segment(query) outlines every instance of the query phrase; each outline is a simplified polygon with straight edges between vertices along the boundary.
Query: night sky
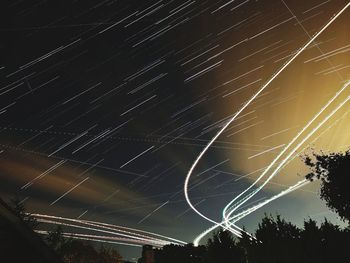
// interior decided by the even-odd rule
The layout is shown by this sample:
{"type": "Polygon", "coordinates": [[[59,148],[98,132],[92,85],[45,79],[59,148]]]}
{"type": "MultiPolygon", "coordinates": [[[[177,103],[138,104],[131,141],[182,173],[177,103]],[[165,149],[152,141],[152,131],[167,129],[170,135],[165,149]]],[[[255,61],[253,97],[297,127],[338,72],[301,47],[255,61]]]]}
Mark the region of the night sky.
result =
{"type": "MultiPolygon", "coordinates": [[[[218,222],[222,221],[222,210],[227,203],[252,184],[287,145],[323,107],[328,106],[297,140],[284,156],[291,152],[291,157],[266,186],[237,211],[242,211],[281,192],[301,180],[307,171],[301,156],[314,152],[343,151],[350,146],[349,102],[339,106],[350,94],[346,87],[332,103],[326,104],[350,79],[350,8],[346,9],[309,45],[247,106],[246,102],[282,67],[349,2],[344,0],[250,0],[180,1],[176,0],[128,1],[107,0],[103,1],[25,1],[2,1],[0,9],[0,181],[0,194],[5,201],[17,195],[31,213],[101,222],[148,231],[189,242],[212,224],[191,210],[184,197],[184,183],[187,173],[200,152],[236,112],[245,107],[215,141],[199,161],[189,181],[189,197],[196,208],[206,216],[218,222]],[[330,118],[317,127],[331,113],[330,118]]],[[[336,222],[340,222],[318,197],[319,184],[315,182],[274,201],[239,221],[237,225],[253,232],[264,213],[277,213],[297,224],[309,217],[321,221],[325,216],[336,222]]],[[[138,256],[140,248],[117,244],[118,250],[126,257],[138,256]]],[[[91,230],[67,227],[67,232],[101,234],[91,230]]],[[[252,188],[257,188],[263,180],[252,188]]]]}

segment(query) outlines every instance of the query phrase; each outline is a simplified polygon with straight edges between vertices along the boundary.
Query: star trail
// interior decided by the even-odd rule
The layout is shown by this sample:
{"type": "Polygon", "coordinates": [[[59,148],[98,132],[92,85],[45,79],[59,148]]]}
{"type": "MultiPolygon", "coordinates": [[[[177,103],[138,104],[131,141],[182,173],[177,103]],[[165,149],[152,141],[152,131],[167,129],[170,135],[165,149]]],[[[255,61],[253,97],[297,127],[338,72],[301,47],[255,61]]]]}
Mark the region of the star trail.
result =
{"type": "Polygon", "coordinates": [[[0,194],[5,201],[16,195],[41,224],[36,231],[45,236],[54,224],[63,225],[65,236],[116,245],[121,254],[129,258],[139,252],[143,243],[160,247],[167,244],[202,243],[211,231],[220,226],[239,236],[244,226],[248,234],[253,232],[264,212],[281,214],[298,225],[308,216],[318,220],[327,212],[327,218],[340,222],[318,197],[319,183],[305,181],[303,176],[308,172],[301,157],[313,151],[340,151],[349,147],[350,57],[350,2],[345,0],[232,0],[198,1],[192,0],[25,1],[2,2],[0,34],[0,194]]]}

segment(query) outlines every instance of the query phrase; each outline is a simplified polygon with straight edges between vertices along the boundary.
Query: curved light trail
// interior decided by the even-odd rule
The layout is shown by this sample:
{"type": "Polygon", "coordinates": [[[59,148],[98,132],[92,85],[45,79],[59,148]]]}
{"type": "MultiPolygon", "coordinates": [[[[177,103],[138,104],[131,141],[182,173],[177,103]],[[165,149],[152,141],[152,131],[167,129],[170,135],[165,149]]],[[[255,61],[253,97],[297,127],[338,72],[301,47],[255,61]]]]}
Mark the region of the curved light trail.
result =
{"type": "Polygon", "coordinates": [[[146,238],[148,237],[142,238],[131,235],[122,234],[114,231],[110,231],[92,227],[84,226],[72,223],[67,223],[59,221],[53,220],[42,219],[38,219],[38,222],[43,223],[49,224],[58,225],[75,228],[80,229],[87,230],[109,234],[118,236],[122,236],[119,238],[128,238],[134,240],[135,243],[149,244],[156,245],[164,245],[169,244],[169,243],[162,241],[158,241],[151,238],[146,238]]]}
{"type": "Polygon", "coordinates": [[[104,233],[120,237],[118,240],[122,240],[122,238],[126,238],[133,241],[134,243],[143,244],[152,244],[158,246],[163,246],[169,244],[183,245],[187,243],[186,242],[176,239],[162,235],[150,232],[137,229],[98,222],[61,217],[49,215],[37,214],[31,214],[40,222],[50,224],[61,225],[69,227],[87,230],[104,233]]]}
{"type": "MultiPolygon", "coordinates": [[[[350,95],[344,100],[315,127],[312,131],[308,133],[298,145],[294,148],[291,151],[285,159],[281,161],[269,177],[265,180],[261,186],[238,202],[229,212],[224,214],[224,220],[220,223],[213,226],[205,231],[201,234],[194,240],[194,244],[198,245],[199,241],[206,235],[218,227],[224,227],[225,229],[229,229],[233,226],[236,227],[235,223],[239,220],[265,205],[278,198],[284,195],[300,188],[307,184],[308,182],[307,180],[303,180],[274,196],[257,205],[250,208],[238,214],[231,217],[231,216],[238,208],[252,197],[264,187],[277,173],[297,150],[321,127],[341,108],[350,100],[350,95]]],[[[350,82],[347,82],[339,92],[334,96],[338,96],[344,89],[350,85],[350,82]]],[[[226,209],[226,213],[230,207],[227,205],[224,210],[226,209]]],[[[233,204],[231,200],[230,204],[233,204]]],[[[257,183],[258,180],[254,182],[257,183]]],[[[250,185],[249,189],[252,187],[250,185]]],[[[237,197],[234,199],[237,200],[237,197]]]]}
{"type": "MultiPolygon", "coordinates": [[[[288,67],[288,65],[292,63],[311,43],[331,25],[350,5],[350,1],[336,14],[332,17],[328,23],[324,26],[292,56],[272,77],[251,97],[229,120],[216,134],[209,142],[206,146],[200,153],[195,160],[191,166],[186,176],[184,184],[184,192],[186,201],[193,211],[194,211],[200,216],[210,222],[215,224],[217,227],[221,224],[213,220],[204,215],[195,208],[191,202],[188,193],[188,186],[190,178],[195,168],[200,160],[215,141],[225,130],[237,117],[240,113],[244,111],[256,97],[264,91],[272,81],[288,67]]],[[[244,193],[249,190],[245,190],[244,192],[234,199],[235,200],[244,194],[244,193]]],[[[236,230],[230,229],[234,234],[238,232],[236,230]]]]}
{"type": "MultiPolygon", "coordinates": [[[[274,200],[283,196],[300,188],[304,186],[310,182],[306,180],[303,180],[298,182],[294,185],[282,191],[278,194],[252,207],[245,210],[234,216],[230,218],[228,218],[229,221],[234,220],[234,221],[229,223],[235,226],[234,223],[235,223],[251,213],[265,205],[266,205],[274,200]]],[[[219,225],[215,225],[209,228],[203,232],[194,239],[194,245],[197,247],[202,238],[203,238],[212,231],[216,229],[218,227],[222,227],[226,229],[225,225],[227,222],[227,220],[223,220],[219,225]]]]}
{"type": "MultiPolygon", "coordinates": [[[[326,103],[321,109],[303,128],[290,142],[271,163],[265,170],[249,187],[236,197],[224,208],[223,213],[224,218],[229,217],[231,213],[237,209],[234,209],[230,212],[228,216],[225,216],[229,208],[234,202],[248,191],[255,185],[259,182],[262,177],[266,175],[266,174],[275,164],[280,158],[291,146],[311,125],[329,106],[350,84],[350,82],[346,82],[346,84],[326,103]]],[[[264,187],[268,181],[272,179],[273,177],[280,169],[296,150],[301,147],[302,144],[309,138],[331,117],[349,100],[349,97],[341,103],[321,122],[317,126],[317,127],[304,138],[301,143],[299,143],[283,161],[279,163],[277,167],[262,185],[256,190],[255,190],[247,200],[248,200],[264,187]]],[[[237,203],[237,208],[240,206],[240,203],[237,203]]],[[[243,203],[246,201],[242,201],[242,205],[243,203]]]]}

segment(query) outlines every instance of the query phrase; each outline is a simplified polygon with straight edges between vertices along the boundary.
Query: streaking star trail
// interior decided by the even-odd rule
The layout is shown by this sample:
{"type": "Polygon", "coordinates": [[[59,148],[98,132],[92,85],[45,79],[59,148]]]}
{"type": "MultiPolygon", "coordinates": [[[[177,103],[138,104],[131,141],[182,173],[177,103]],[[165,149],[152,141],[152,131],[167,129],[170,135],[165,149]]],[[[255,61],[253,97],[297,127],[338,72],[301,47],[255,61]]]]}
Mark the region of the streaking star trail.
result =
{"type": "MultiPolygon", "coordinates": [[[[1,9],[0,114],[0,197],[7,202],[14,198],[41,222],[37,230],[40,235],[47,235],[57,225],[61,225],[64,236],[114,246],[128,259],[140,254],[142,245],[148,244],[159,247],[169,244],[183,245],[194,240],[194,244],[204,244],[210,232],[220,227],[240,236],[243,230],[253,234],[264,213],[280,214],[295,224],[306,218],[324,213],[326,207],[318,196],[318,185],[302,180],[307,171],[302,158],[306,153],[324,151],[342,151],[349,147],[350,133],[349,115],[350,43],[348,28],[350,17],[348,0],[303,0],[240,1],[220,0],[211,1],[177,0],[87,1],[35,1],[6,2],[1,9]]],[[[329,213],[329,221],[340,222],[334,214],[329,213]]]]}
{"type": "MultiPolygon", "coordinates": [[[[342,9],[323,27],[301,48],[263,85],[244,105],[243,107],[238,110],[235,114],[218,132],[201,152],[195,160],[187,174],[184,186],[184,191],[187,202],[192,209],[199,215],[205,219],[215,224],[219,224],[217,222],[207,217],[198,211],[192,204],[189,198],[188,193],[188,183],[193,170],[202,157],[210,147],[212,144],[221,134],[236,118],[241,112],[245,110],[249,105],[260,93],[264,91],[267,86],[291,63],[312,43],[315,39],[335,21],[350,5],[350,2],[342,9]]],[[[254,185],[253,183],[249,188],[233,199],[225,208],[223,212],[224,216],[226,213],[226,208],[234,202],[254,185]]],[[[257,181],[267,172],[274,163],[273,161],[260,177],[259,177],[257,181]]],[[[280,153],[283,154],[294,141],[293,139],[292,142],[280,153]]],[[[327,107],[336,97],[326,105],[327,107]]],[[[235,233],[237,231],[230,229],[235,233]]],[[[298,139],[299,135],[294,138],[298,139]]],[[[336,94],[338,95],[342,90],[336,94]]],[[[342,88],[345,89],[346,85],[342,88]]],[[[225,215],[225,219],[227,219],[225,215]]]]}

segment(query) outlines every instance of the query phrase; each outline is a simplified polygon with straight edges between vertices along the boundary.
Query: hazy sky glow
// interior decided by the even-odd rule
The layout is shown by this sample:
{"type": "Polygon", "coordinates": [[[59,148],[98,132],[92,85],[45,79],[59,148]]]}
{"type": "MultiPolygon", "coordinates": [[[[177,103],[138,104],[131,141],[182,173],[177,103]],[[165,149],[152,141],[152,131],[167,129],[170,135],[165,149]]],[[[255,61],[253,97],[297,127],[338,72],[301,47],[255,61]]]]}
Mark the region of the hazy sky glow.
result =
{"type": "MultiPolygon", "coordinates": [[[[191,211],[184,197],[183,187],[186,174],[200,152],[227,121],[306,43],[337,13],[350,2],[343,0],[293,0],[181,1],[81,1],[58,3],[36,1],[8,3],[1,13],[0,110],[1,125],[0,148],[0,194],[6,200],[17,195],[32,213],[98,222],[131,228],[135,231],[148,231],[147,240],[154,240],[153,234],[163,235],[162,240],[176,239],[189,242],[212,224],[191,211]]],[[[350,8],[345,11],[242,111],[212,145],[197,165],[189,182],[189,196],[196,209],[215,221],[222,221],[222,208],[254,181],[299,132],[344,85],[350,76],[350,8]]],[[[303,143],[290,162],[256,195],[241,207],[238,212],[269,198],[301,180],[307,172],[301,156],[317,151],[342,151],[348,148],[350,138],[349,103],[345,103],[319,130],[303,143]]],[[[249,215],[236,224],[253,232],[264,212],[281,214],[287,219],[298,224],[308,217],[320,220],[325,216],[339,223],[335,214],[330,213],[318,196],[319,184],[315,182],[278,199],[249,215]]],[[[350,95],[347,87],[307,130],[306,135],[350,95]]],[[[66,227],[67,232],[85,235],[113,235],[89,229],[66,227]]],[[[129,257],[139,248],[117,245],[122,254],[129,257]]],[[[41,231],[48,228],[43,223],[41,231]]],[[[303,135],[293,146],[302,141],[303,135]]]]}

